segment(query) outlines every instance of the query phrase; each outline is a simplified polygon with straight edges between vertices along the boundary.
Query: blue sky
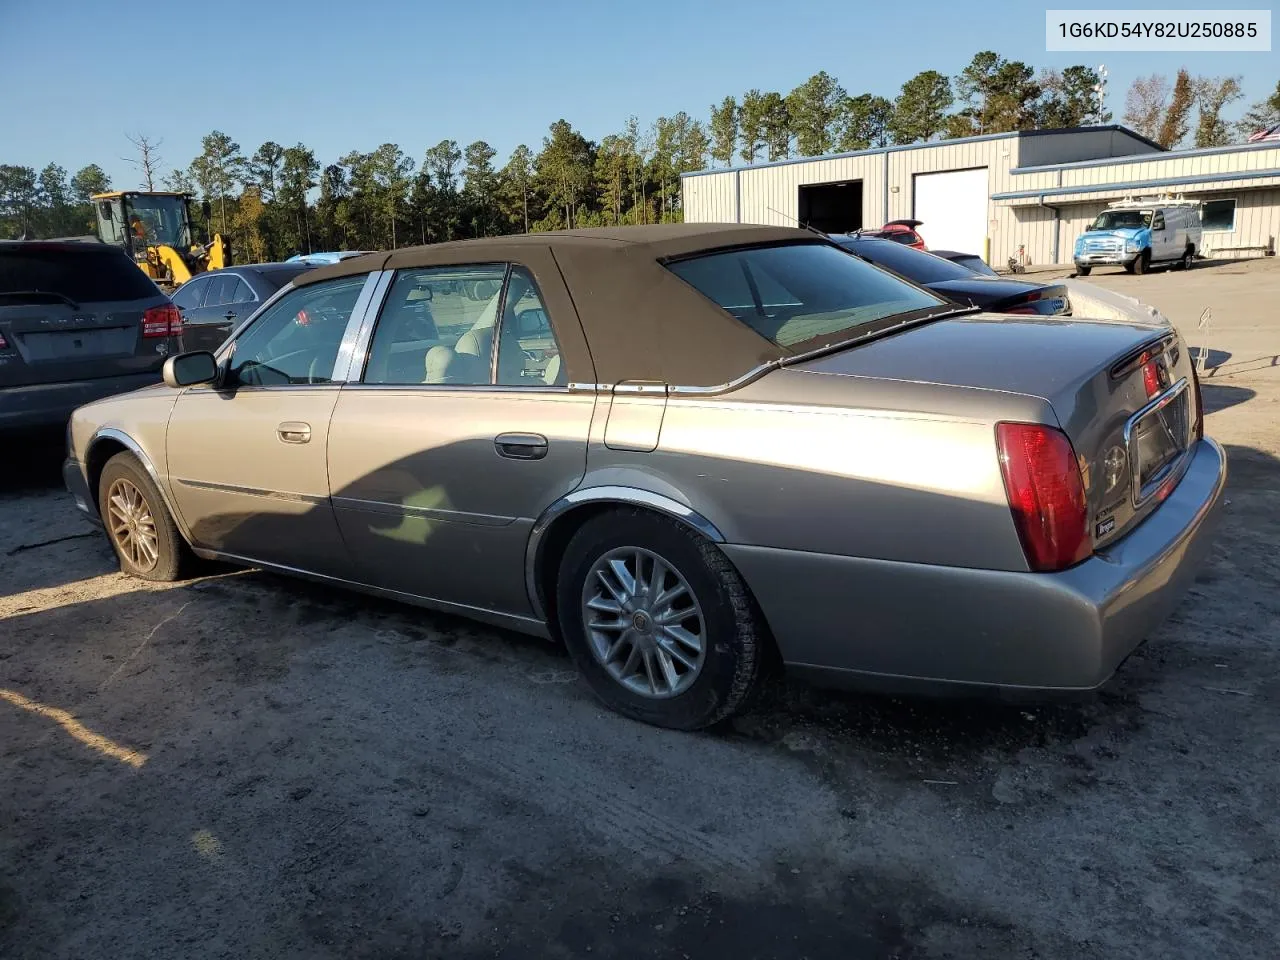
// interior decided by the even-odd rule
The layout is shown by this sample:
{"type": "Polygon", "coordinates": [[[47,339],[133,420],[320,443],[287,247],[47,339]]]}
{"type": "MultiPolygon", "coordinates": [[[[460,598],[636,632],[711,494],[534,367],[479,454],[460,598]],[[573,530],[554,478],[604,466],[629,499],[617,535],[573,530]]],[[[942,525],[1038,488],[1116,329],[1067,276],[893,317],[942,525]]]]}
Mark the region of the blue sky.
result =
{"type": "MultiPolygon", "coordinates": [[[[563,116],[594,140],[619,129],[631,113],[644,123],[682,109],[704,119],[712,102],[752,87],[787,91],[821,68],[836,76],[851,93],[872,92],[891,97],[916,71],[932,68],[954,75],[982,48],[1041,67],[1106,63],[1110,73],[1109,105],[1118,120],[1131,79],[1155,71],[1173,75],[1180,66],[1208,75],[1242,74],[1246,99],[1228,110],[1232,117],[1274,88],[1279,73],[1275,54],[1049,54],[1044,51],[1044,5],[1019,2],[756,0],[649,0],[645,3],[481,0],[477,2],[378,0],[336,4],[332,15],[319,2],[221,0],[218,4],[59,0],[0,0],[0,57],[6,86],[0,101],[0,161],[40,167],[52,160],[72,171],[89,162],[102,164],[118,187],[137,183],[126,131],[161,138],[165,169],[187,165],[199,150],[199,137],[215,127],[233,136],[249,154],[264,140],[308,144],[324,164],[349,151],[395,141],[420,163],[424,150],[441,139],[486,140],[498,150],[498,163],[521,141],[537,149],[549,123],[563,116]]],[[[1140,0],[1126,0],[1126,8],[1151,7],[1140,0]]]]}

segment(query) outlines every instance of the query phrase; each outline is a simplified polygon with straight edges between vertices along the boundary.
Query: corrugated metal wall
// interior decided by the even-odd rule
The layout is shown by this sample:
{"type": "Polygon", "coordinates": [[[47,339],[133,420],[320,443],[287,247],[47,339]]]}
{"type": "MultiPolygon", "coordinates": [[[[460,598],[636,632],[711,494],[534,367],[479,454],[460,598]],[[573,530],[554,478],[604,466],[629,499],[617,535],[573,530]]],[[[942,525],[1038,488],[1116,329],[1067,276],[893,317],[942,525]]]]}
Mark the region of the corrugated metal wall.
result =
{"type": "MultiPolygon", "coordinates": [[[[1280,169],[1280,147],[1218,153],[1179,155],[1152,154],[1152,158],[1012,171],[1028,162],[1060,162],[1085,150],[1103,152],[1124,148],[1133,138],[1088,133],[983,139],[772,165],[687,176],[682,179],[684,214],[687,222],[736,222],[793,225],[798,214],[798,190],[801,185],[862,180],[864,226],[877,226],[887,220],[913,216],[915,174],[987,167],[989,194],[1044,190],[1047,206],[1035,198],[989,202],[988,227],[992,263],[1001,265],[1022,246],[1031,264],[1053,263],[1056,236],[1057,262],[1070,262],[1075,238],[1108,202],[1124,195],[1124,188],[1082,196],[1054,196],[1055,189],[1280,169]],[[1051,205],[1060,208],[1057,221],[1051,205]]],[[[1239,197],[1235,231],[1207,236],[1206,247],[1261,245],[1280,235],[1280,177],[1255,180],[1223,180],[1173,189],[1207,199],[1231,196],[1239,197]]]]}

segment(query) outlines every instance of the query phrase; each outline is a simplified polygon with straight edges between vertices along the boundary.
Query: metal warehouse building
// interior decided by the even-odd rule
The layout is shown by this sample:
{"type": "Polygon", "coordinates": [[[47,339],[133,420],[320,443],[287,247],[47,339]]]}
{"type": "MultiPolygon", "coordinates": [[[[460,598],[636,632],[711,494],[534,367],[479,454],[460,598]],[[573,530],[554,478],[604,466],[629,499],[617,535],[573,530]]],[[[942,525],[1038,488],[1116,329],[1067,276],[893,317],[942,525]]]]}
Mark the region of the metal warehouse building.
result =
{"type": "Polygon", "coordinates": [[[920,230],[930,247],[986,254],[991,262],[1003,263],[1022,249],[1026,263],[1070,263],[1075,239],[1109,202],[1133,195],[1176,194],[1203,201],[1204,254],[1230,256],[1273,253],[1280,228],[1280,141],[1170,152],[1123,126],[1107,126],[1062,130],[1023,131],[696,172],[682,176],[683,209],[686,222],[735,222],[786,225],[799,221],[830,233],[877,227],[889,220],[911,218],[923,221],[920,230]]]}

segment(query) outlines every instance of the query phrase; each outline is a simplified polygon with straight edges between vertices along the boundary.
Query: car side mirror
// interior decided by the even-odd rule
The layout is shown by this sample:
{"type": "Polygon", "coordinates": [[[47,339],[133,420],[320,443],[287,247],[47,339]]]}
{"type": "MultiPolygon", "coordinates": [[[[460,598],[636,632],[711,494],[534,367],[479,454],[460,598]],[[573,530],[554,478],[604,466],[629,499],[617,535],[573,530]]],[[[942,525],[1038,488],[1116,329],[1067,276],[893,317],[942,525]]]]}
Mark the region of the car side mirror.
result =
{"type": "Polygon", "coordinates": [[[164,362],[162,375],[164,383],[170,387],[178,388],[216,381],[219,372],[216,360],[212,353],[205,351],[197,351],[181,354],[169,358],[164,362]]]}

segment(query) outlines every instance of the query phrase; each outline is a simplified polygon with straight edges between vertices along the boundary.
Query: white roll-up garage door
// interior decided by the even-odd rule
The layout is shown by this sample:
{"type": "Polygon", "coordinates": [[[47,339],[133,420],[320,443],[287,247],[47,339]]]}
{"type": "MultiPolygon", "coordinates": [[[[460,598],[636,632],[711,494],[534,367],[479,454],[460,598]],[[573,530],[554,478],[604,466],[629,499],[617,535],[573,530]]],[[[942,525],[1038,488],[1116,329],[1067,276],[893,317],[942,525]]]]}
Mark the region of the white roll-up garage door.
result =
{"type": "Polygon", "coordinates": [[[988,169],[980,168],[914,175],[914,217],[923,223],[918,229],[928,248],[983,255],[987,232],[988,186],[988,169]]]}

